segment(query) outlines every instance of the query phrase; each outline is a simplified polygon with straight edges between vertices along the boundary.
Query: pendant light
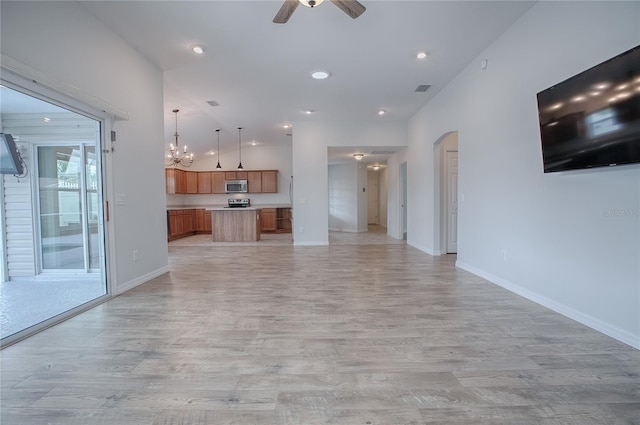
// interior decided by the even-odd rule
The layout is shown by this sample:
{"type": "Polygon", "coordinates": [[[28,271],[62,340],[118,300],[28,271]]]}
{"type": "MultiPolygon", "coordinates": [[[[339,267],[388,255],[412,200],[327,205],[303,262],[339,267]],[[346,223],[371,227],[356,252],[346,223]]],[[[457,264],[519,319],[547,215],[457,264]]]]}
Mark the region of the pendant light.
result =
{"type": "Polygon", "coordinates": [[[241,157],[241,133],[242,127],[238,127],[239,135],[239,140],[238,145],[239,143],[239,164],[237,168],[239,169],[243,169],[241,157]]]}
{"type": "Polygon", "coordinates": [[[219,146],[220,142],[220,129],[216,129],[217,137],[217,150],[218,160],[217,164],[216,169],[220,169],[222,168],[220,162],[220,150],[219,146]]]}

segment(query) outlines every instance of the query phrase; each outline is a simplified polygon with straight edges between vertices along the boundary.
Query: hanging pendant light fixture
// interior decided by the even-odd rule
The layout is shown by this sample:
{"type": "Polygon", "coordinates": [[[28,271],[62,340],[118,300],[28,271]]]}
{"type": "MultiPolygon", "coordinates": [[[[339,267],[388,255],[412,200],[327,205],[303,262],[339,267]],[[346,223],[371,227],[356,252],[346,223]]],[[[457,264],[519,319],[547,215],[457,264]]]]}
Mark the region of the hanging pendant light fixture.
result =
{"type": "Polygon", "coordinates": [[[222,168],[220,162],[220,150],[219,146],[220,142],[220,129],[216,129],[217,137],[217,149],[218,161],[216,167],[217,169],[221,169],[222,168]]]}
{"type": "Polygon", "coordinates": [[[165,163],[168,166],[174,166],[181,165],[184,167],[190,167],[193,162],[193,153],[188,154],[186,145],[184,145],[182,153],[180,152],[179,145],[179,137],[178,132],[177,115],[180,109],[175,109],[172,111],[175,115],[176,126],[175,137],[175,144],[170,144],[169,154],[167,156],[165,163]]]}
{"type": "Polygon", "coordinates": [[[241,133],[242,127],[238,127],[239,135],[239,140],[238,145],[239,143],[239,164],[237,168],[239,169],[243,169],[241,157],[241,133]]]}

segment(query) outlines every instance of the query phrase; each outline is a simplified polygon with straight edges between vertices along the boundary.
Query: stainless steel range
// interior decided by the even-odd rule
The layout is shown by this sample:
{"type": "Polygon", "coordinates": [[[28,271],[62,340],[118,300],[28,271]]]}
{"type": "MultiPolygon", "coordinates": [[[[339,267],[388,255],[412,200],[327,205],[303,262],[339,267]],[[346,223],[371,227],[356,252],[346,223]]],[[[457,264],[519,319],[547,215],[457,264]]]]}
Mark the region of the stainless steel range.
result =
{"type": "Polygon", "coordinates": [[[250,206],[250,199],[248,198],[229,198],[228,201],[228,207],[231,208],[245,208],[250,206]]]}

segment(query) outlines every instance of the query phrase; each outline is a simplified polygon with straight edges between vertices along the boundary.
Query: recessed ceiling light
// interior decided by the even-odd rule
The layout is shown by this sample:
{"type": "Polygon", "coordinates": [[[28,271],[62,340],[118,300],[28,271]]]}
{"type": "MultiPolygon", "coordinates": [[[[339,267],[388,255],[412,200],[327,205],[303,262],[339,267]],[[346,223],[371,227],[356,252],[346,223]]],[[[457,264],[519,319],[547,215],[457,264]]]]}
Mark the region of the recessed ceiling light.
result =
{"type": "Polygon", "coordinates": [[[48,117],[45,117],[44,116],[43,121],[47,123],[51,121],[52,120],[48,117]]]}
{"type": "Polygon", "coordinates": [[[303,112],[307,115],[310,115],[314,113],[316,111],[314,110],[306,110],[303,112]]]}
{"type": "Polygon", "coordinates": [[[282,128],[289,129],[287,128],[291,128],[291,125],[287,123],[286,123],[282,125],[282,128]]]}
{"type": "Polygon", "coordinates": [[[427,57],[427,53],[423,51],[419,52],[418,52],[416,56],[418,60],[419,59],[425,59],[427,57]]]}
{"type": "Polygon", "coordinates": [[[251,144],[251,146],[256,146],[258,143],[255,141],[253,141],[249,144],[251,144]]]}
{"type": "Polygon", "coordinates": [[[205,50],[203,46],[199,45],[194,45],[190,47],[192,48],[191,49],[194,53],[199,54],[203,54],[205,50]]]}
{"type": "Polygon", "coordinates": [[[382,116],[382,115],[386,114],[386,110],[382,109],[381,108],[378,112],[378,115],[382,116]]]}
{"type": "Polygon", "coordinates": [[[380,166],[376,164],[377,165],[375,165],[371,168],[375,171],[378,171],[380,168],[380,166]]]}
{"type": "Polygon", "coordinates": [[[318,70],[320,71],[315,71],[311,73],[312,78],[320,80],[327,79],[330,75],[330,73],[329,72],[318,70]]]}

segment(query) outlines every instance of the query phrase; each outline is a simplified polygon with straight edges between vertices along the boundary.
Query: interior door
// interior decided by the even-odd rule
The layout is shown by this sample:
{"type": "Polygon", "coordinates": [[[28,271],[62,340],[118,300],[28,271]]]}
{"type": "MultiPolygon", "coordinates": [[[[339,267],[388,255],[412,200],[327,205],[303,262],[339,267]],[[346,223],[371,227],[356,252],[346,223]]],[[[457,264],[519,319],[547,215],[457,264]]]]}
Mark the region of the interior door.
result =
{"type": "Polygon", "coordinates": [[[446,151],[446,161],[447,207],[447,212],[446,216],[447,222],[447,253],[457,253],[457,226],[458,204],[458,151],[446,151]]]}

